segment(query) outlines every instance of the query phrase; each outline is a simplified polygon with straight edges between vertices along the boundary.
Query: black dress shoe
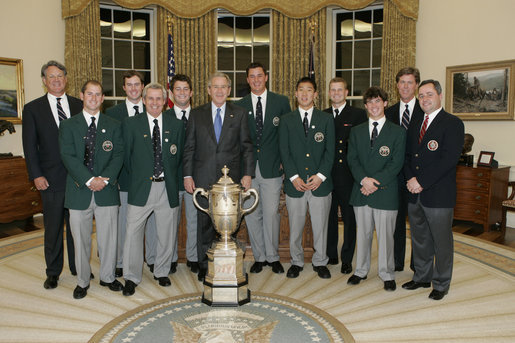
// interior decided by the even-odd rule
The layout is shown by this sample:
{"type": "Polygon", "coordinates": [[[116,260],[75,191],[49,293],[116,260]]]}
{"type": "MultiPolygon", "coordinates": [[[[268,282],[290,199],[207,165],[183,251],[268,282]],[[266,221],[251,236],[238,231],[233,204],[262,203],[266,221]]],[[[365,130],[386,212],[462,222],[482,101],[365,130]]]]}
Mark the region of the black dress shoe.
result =
{"type": "Polygon", "coordinates": [[[169,278],[167,277],[155,277],[154,275],[154,279],[157,280],[158,280],[160,286],[165,287],[170,286],[171,284],[171,282],[169,278]]]}
{"type": "Polygon", "coordinates": [[[284,269],[280,261],[273,261],[275,262],[267,263],[272,267],[272,271],[277,274],[279,274],[284,273],[284,269]]]}
{"type": "Polygon", "coordinates": [[[395,291],[396,289],[396,284],[395,280],[387,280],[389,281],[384,281],[384,289],[387,291],[395,291]]]}
{"type": "Polygon", "coordinates": [[[348,263],[343,263],[342,261],[341,272],[343,274],[350,274],[352,271],[352,264],[348,263]]]}
{"type": "Polygon", "coordinates": [[[404,270],[404,267],[402,266],[395,266],[395,270],[394,268],[395,271],[399,271],[399,272],[404,270]]]}
{"type": "Polygon", "coordinates": [[[171,262],[171,266],[170,269],[169,274],[173,274],[176,273],[177,269],[177,262],[171,262]]]}
{"type": "Polygon", "coordinates": [[[440,291],[433,289],[429,295],[429,298],[435,300],[441,300],[444,296],[448,294],[448,290],[442,291],[440,291]]]}
{"type": "Polygon", "coordinates": [[[43,285],[45,289],[53,289],[57,287],[58,285],[58,276],[50,275],[49,277],[48,275],[43,285]]]}
{"type": "Polygon", "coordinates": [[[154,269],[154,264],[147,264],[147,266],[148,266],[151,273],[153,273],[154,269]]]}
{"type": "Polygon", "coordinates": [[[264,262],[256,262],[251,266],[250,271],[250,273],[260,273],[262,271],[264,262]]]}
{"type": "Polygon", "coordinates": [[[115,271],[115,277],[122,277],[123,275],[123,269],[121,268],[116,268],[115,271]]]}
{"type": "Polygon", "coordinates": [[[113,282],[109,283],[100,280],[100,285],[106,287],[107,287],[112,291],[119,291],[123,290],[123,286],[119,281],[115,279],[113,282]]]}
{"type": "Polygon", "coordinates": [[[198,277],[198,281],[199,281],[203,282],[205,279],[206,273],[207,275],[207,270],[203,268],[200,268],[199,270],[198,277]]]}
{"type": "Polygon", "coordinates": [[[339,263],[338,258],[329,258],[328,263],[330,265],[337,265],[339,263]]]}
{"type": "Polygon", "coordinates": [[[198,273],[199,269],[199,265],[198,262],[192,261],[188,261],[187,259],[187,267],[189,267],[193,273],[198,273]]]}
{"type": "Polygon", "coordinates": [[[84,298],[87,294],[87,290],[89,289],[89,285],[84,288],[81,287],[77,285],[73,292],[73,296],[75,299],[79,299],[84,298]]]}
{"type": "Polygon", "coordinates": [[[125,285],[123,289],[123,295],[126,296],[131,296],[135,293],[135,289],[137,286],[134,282],[130,280],[126,280],[125,285]]]}
{"type": "Polygon", "coordinates": [[[368,277],[367,276],[363,277],[358,276],[354,274],[348,279],[347,284],[356,285],[360,283],[362,281],[360,280],[364,280],[368,277]]]}
{"type": "Polygon", "coordinates": [[[330,272],[326,266],[314,266],[313,264],[313,269],[316,273],[317,271],[318,276],[323,279],[327,279],[331,278],[331,276],[330,272]]]}
{"type": "Polygon", "coordinates": [[[299,275],[300,271],[304,270],[302,269],[304,268],[296,265],[290,265],[292,266],[288,269],[287,274],[286,276],[289,278],[297,278],[299,275]]]}
{"type": "Polygon", "coordinates": [[[429,288],[431,285],[431,283],[427,282],[428,283],[422,282],[417,282],[412,280],[408,282],[403,284],[402,287],[404,289],[410,290],[414,290],[422,287],[423,288],[429,288]]]}

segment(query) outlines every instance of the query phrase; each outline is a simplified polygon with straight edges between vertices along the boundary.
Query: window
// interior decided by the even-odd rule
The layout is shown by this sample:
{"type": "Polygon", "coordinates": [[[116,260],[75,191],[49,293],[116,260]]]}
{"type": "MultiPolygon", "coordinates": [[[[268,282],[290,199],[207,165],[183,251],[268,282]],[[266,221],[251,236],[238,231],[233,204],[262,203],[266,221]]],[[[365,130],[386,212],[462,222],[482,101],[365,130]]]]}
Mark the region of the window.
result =
{"type": "Polygon", "coordinates": [[[100,5],[100,12],[101,38],[102,61],[102,76],[105,95],[104,109],[114,105],[117,101],[125,98],[125,93],[122,87],[122,75],[124,71],[132,69],[140,71],[143,75],[145,84],[149,83],[153,78],[152,72],[153,56],[153,11],[144,9],[140,10],[130,10],[114,6],[100,5]]]}
{"type": "Polygon", "coordinates": [[[217,61],[217,70],[228,74],[231,79],[232,85],[231,98],[239,98],[245,96],[250,92],[246,79],[245,70],[248,64],[254,61],[262,63],[268,71],[270,64],[270,16],[269,12],[256,14],[251,16],[236,16],[227,12],[219,11],[218,16],[217,61]]]}
{"type": "Polygon", "coordinates": [[[333,52],[333,75],[343,77],[348,83],[349,94],[348,98],[351,104],[358,107],[363,107],[362,95],[371,85],[380,85],[380,79],[382,48],[383,16],[383,7],[370,7],[364,10],[356,11],[337,10],[333,11],[333,35],[334,39],[333,52]]]}

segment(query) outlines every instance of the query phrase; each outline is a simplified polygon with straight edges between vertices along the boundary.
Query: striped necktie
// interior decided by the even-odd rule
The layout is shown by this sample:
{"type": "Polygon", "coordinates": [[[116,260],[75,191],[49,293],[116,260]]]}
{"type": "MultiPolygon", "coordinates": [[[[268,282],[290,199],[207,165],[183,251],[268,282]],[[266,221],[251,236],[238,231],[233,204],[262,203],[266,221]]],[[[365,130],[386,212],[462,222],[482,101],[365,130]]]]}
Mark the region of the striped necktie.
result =
{"type": "Polygon", "coordinates": [[[63,109],[60,100],[61,102],[61,98],[59,96],[57,99],[56,97],[57,103],[57,109],[59,121],[60,123],[63,120],[67,119],[67,116],[63,109]]]}
{"type": "Polygon", "coordinates": [[[402,120],[401,124],[407,131],[409,124],[410,120],[410,116],[408,104],[406,104],[406,107],[404,111],[402,116],[402,120]]]}
{"type": "Polygon", "coordinates": [[[426,114],[425,117],[424,121],[421,128],[419,136],[419,140],[418,143],[420,144],[426,132],[428,124],[429,115],[426,114]]]}

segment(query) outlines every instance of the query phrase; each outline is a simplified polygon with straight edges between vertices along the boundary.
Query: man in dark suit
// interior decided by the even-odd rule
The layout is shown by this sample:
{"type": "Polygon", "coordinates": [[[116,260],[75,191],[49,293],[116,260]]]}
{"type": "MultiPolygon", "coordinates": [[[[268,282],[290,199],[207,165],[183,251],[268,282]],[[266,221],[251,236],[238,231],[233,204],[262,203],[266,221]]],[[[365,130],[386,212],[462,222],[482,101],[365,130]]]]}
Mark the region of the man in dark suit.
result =
{"type": "MultiPolygon", "coordinates": [[[[142,93],[144,86],[144,82],[143,77],[140,72],[133,70],[129,70],[124,72],[122,76],[123,82],[123,89],[127,95],[126,100],[106,110],[106,114],[122,122],[126,119],[134,116],[145,111],[145,108],[142,99],[142,93]]],[[[115,275],[120,278],[123,274],[123,250],[126,232],[126,224],[128,200],[129,176],[129,171],[124,164],[120,173],[118,180],[120,192],[120,205],[118,217],[117,258],[117,263],[115,275]]],[[[155,259],[156,243],[157,245],[155,215],[151,214],[147,221],[145,232],[145,254],[147,263],[152,271],[155,259]]]]}
{"type": "Polygon", "coordinates": [[[123,286],[115,277],[117,233],[117,222],[119,199],[117,178],[123,163],[123,141],[120,122],[100,113],[100,108],[104,98],[102,86],[98,81],[90,80],[83,85],[80,95],[84,103],[84,108],[82,113],[62,122],[59,131],[59,144],[63,162],[68,172],[66,184],[65,206],[70,210],[71,229],[73,233],[76,254],[75,258],[77,270],[77,285],[72,295],[76,299],[86,297],[90,282],[91,269],[90,265],[91,249],[91,237],[93,229],[93,217],[95,217],[97,244],[100,262],[100,285],[108,287],[113,291],[121,291],[123,286]]]}
{"type": "Polygon", "coordinates": [[[62,271],[64,251],[63,247],[64,225],[65,220],[67,228],[66,241],[69,267],[72,275],[76,275],[75,259],[72,234],[69,223],[69,212],[64,206],[66,179],[67,172],[61,160],[58,141],[58,129],[61,121],[78,113],[82,110],[82,102],[78,99],[65,94],[67,80],[65,67],[57,61],[50,61],[41,67],[41,76],[48,93],[26,104],[23,110],[22,122],[23,128],[22,133],[23,145],[29,179],[34,181],[36,188],[40,191],[43,204],[44,226],[44,248],[47,278],[44,283],[44,288],[49,289],[57,287],[59,276],[62,271]]]}
{"type": "MultiPolygon", "coordinates": [[[[282,181],[282,169],[279,148],[279,125],[281,116],[292,111],[287,97],[268,91],[266,87],[268,76],[262,64],[254,62],[246,68],[247,81],[252,92],[235,103],[247,110],[249,129],[254,148],[253,153],[256,165],[255,176],[252,180],[252,187],[258,191],[260,200],[255,210],[244,217],[248,231],[255,263],[250,268],[250,273],[259,273],[264,265],[271,265],[273,273],[284,273],[278,252],[279,238],[280,216],[278,211],[282,181]]],[[[247,209],[251,204],[253,199],[249,199],[245,205],[247,209]]]]}
{"type": "Polygon", "coordinates": [[[124,261],[123,271],[126,282],[123,293],[126,297],[135,294],[135,287],[142,281],[143,257],[143,238],[145,223],[149,215],[154,212],[157,226],[157,244],[155,262],[153,270],[154,278],[163,287],[171,286],[171,282],[168,276],[175,247],[179,210],[179,202],[178,169],[181,162],[184,138],[184,132],[183,123],[169,112],[162,112],[167,99],[167,93],[162,85],[155,83],[150,83],[143,89],[143,98],[147,111],[122,122],[125,147],[125,163],[129,171],[129,181],[127,227],[123,261],[124,261]]]}
{"type": "MultiPolygon", "coordinates": [[[[397,73],[396,78],[398,92],[400,97],[400,101],[387,109],[385,113],[387,119],[407,130],[412,122],[419,120],[423,117],[423,112],[415,96],[416,90],[420,81],[420,74],[418,68],[407,67],[402,69],[397,73]]],[[[403,271],[405,261],[406,239],[406,221],[408,202],[408,191],[406,187],[406,182],[403,171],[401,170],[398,177],[399,195],[399,202],[394,239],[394,249],[395,271],[403,271]]],[[[413,269],[413,262],[409,265],[413,269]]]]}
{"type": "Polygon", "coordinates": [[[356,221],[353,208],[349,203],[349,201],[354,181],[347,162],[347,158],[348,140],[351,129],[360,124],[367,121],[367,116],[364,110],[355,108],[346,102],[346,98],[348,94],[347,83],[342,77],[334,77],[329,84],[329,94],[332,106],[323,111],[331,113],[334,119],[335,133],[335,158],[332,171],[333,185],[331,208],[329,216],[327,244],[327,253],[329,260],[328,264],[338,264],[338,240],[339,236],[338,227],[338,208],[340,208],[344,225],[344,237],[341,252],[341,262],[342,260],[341,273],[348,274],[352,272],[352,261],[355,249],[356,241],[356,221]]]}
{"type": "MultiPolygon", "coordinates": [[[[242,107],[225,102],[231,91],[231,81],[226,74],[217,72],[211,75],[208,85],[208,93],[211,97],[211,102],[196,108],[191,112],[187,127],[183,163],[184,186],[187,192],[192,193],[197,186],[206,189],[217,181],[222,175],[221,169],[226,165],[229,169],[229,176],[236,183],[240,182],[245,189],[249,189],[251,185],[251,179],[254,175],[255,165],[252,152],[253,148],[247,121],[247,114],[242,107]]],[[[197,250],[200,269],[198,276],[199,281],[204,280],[207,270],[207,252],[216,236],[210,217],[202,211],[198,211],[197,224],[197,250]]],[[[199,204],[205,208],[207,207],[207,199],[199,197],[199,204]]]]}
{"type": "Polygon", "coordinates": [[[308,77],[303,77],[297,82],[295,95],[299,105],[298,109],[283,116],[280,125],[280,152],[285,174],[284,187],[289,218],[291,267],[287,270],[287,277],[296,278],[303,269],[304,263],[304,252],[302,246],[302,238],[308,206],[311,219],[313,233],[314,253],[312,259],[313,270],[322,278],[326,279],[332,277],[326,265],[328,261],[326,253],[327,241],[327,229],[331,200],[332,183],[331,172],[334,159],[334,121],[331,115],[314,108],[314,100],[317,95],[315,82],[308,77]]]}
{"type": "Polygon", "coordinates": [[[350,277],[347,283],[354,285],[367,278],[371,261],[371,249],[374,229],[376,230],[378,251],[378,273],[384,284],[384,289],[393,292],[396,288],[394,269],[394,244],[393,240],[398,203],[398,180],[397,176],[404,163],[406,133],[403,129],[387,120],[384,115],[384,109],[387,104],[387,93],[379,87],[370,87],[363,96],[364,103],[369,115],[368,121],[352,129],[350,136],[348,154],[348,163],[355,180],[350,201],[354,208],[358,225],[357,234],[357,253],[355,273],[350,277]]]}
{"type": "Polygon", "coordinates": [[[441,105],[442,91],[439,81],[434,80],[426,80],[419,85],[419,102],[426,116],[413,122],[408,131],[404,171],[407,182],[407,188],[410,193],[409,198],[408,210],[412,239],[415,272],[412,280],[406,283],[402,287],[409,290],[413,290],[421,287],[428,288],[433,284],[433,289],[429,296],[433,300],[441,300],[448,292],[452,276],[453,262],[453,237],[452,232],[453,210],[456,203],[456,166],[461,153],[464,141],[464,126],[462,121],[457,117],[444,111],[441,105]]]}

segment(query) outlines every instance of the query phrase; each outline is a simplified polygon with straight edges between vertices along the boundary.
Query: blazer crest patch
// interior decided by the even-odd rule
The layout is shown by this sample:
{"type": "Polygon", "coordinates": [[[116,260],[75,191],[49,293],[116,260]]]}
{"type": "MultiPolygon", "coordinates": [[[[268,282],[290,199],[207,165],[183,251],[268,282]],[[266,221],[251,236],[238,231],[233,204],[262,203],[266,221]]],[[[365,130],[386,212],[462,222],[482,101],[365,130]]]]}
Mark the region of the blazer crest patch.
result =
{"type": "Polygon", "coordinates": [[[379,149],[379,154],[384,157],[388,156],[390,153],[390,148],[387,146],[381,146],[379,149]]]}
{"type": "Polygon", "coordinates": [[[316,134],[315,132],[314,138],[316,142],[322,142],[324,139],[324,134],[321,132],[317,132],[316,134]]]}
{"type": "Polygon", "coordinates": [[[177,153],[177,146],[174,144],[173,143],[170,147],[170,152],[173,156],[174,155],[177,153]]]}
{"type": "Polygon", "coordinates": [[[113,143],[111,141],[107,140],[108,141],[104,141],[102,145],[103,150],[107,152],[112,151],[113,147],[113,143]]]}
{"type": "Polygon", "coordinates": [[[430,140],[427,144],[427,146],[428,150],[432,151],[436,151],[438,148],[438,142],[435,140],[430,140]]]}
{"type": "Polygon", "coordinates": [[[274,126],[278,126],[280,122],[280,118],[276,116],[276,117],[273,118],[273,122],[272,120],[274,126]]]}

